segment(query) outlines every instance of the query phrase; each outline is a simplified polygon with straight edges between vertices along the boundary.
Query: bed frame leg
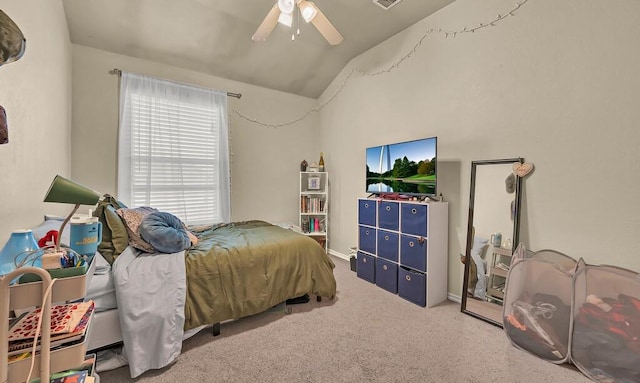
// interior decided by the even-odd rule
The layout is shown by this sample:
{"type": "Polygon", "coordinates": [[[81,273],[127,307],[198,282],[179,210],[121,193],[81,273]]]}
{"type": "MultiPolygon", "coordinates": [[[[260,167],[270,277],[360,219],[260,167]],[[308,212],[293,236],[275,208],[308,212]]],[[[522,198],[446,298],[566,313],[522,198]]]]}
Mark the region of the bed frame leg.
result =
{"type": "Polygon", "coordinates": [[[217,323],[215,323],[212,328],[213,332],[212,333],[214,337],[217,336],[219,336],[221,332],[221,327],[219,322],[217,323]]]}

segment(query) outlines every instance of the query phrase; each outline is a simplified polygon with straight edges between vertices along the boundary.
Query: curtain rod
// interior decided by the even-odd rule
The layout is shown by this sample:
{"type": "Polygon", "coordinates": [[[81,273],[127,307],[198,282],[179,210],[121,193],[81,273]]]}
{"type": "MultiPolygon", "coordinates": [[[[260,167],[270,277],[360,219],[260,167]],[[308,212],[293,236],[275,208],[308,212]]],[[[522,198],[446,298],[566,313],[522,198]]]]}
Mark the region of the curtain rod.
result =
{"type": "MultiPolygon", "coordinates": [[[[241,93],[236,93],[228,92],[226,93],[228,97],[233,97],[239,99],[243,96],[242,95],[241,93]]],[[[113,74],[117,74],[119,77],[122,73],[122,70],[118,69],[119,68],[115,68],[109,71],[109,73],[113,75],[113,74]]]]}

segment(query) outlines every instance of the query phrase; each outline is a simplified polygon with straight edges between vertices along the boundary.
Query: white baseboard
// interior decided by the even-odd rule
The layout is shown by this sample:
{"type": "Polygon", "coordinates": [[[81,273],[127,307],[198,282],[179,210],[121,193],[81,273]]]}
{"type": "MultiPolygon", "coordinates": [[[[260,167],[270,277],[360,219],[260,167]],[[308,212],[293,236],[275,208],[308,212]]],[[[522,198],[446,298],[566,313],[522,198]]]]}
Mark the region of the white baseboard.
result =
{"type": "MultiPolygon", "coordinates": [[[[329,254],[334,256],[345,260],[347,261],[351,260],[349,256],[335,250],[329,248],[328,252],[329,254]]],[[[448,293],[447,295],[447,299],[454,302],[459,303],[461,303],[461,297],[452,293],[448,293]]]]}
{"type": "Polygon", "coordinates": [[[458,303],[461,303],[461,297],[457,295],[450,293],[448,293],[448,300],[458,303]]]}
{"type": "Polygon", "coordinates": [[[328,252],[329,254],[348,261],[350,260],[350,258],[349,256],[339,252],[332,249],[329,249],[328,252]]]}

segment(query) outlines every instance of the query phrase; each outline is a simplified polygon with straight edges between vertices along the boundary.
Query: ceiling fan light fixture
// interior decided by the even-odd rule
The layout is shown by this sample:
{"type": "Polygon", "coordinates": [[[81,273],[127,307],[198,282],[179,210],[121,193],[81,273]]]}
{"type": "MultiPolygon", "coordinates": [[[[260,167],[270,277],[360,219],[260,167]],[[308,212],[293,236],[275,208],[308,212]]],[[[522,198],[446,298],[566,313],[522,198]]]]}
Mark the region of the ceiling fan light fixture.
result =
{"type": "Polygon", "coordinates": [[[277,3],[278,7],[282,13],[285,13],[292,14],[295,8],[295,0],[278,0],[277,3]]]}
{"type": "Polygon", "coordinates": [[[278,18],[278,22],[286,26],[291,27],[293,23],[293,14],[291,13],[285,13],[281,12],[278,18]]]}
{"type": "Polygon", "coordinates": [[[252,37],[253,41],[265,41],[270,34],[279,22],[290,27],[293,27],[293,15],[296,3],[300,12],[296,15],[297,19],[296,23],[297,31],[292,34],[292,40],[295,40],[296,32],[299,36],[299,19],[301,14],[306,23],[311,22],[329,44],[334,45],[340,44],[344,38],[323,13],[312,1],[300,0],[277,0],[260,25],[252,37]]]}
{"type": "Polygon", "coordinates": [[[303,0],[298,4],[302,16],[304,20],[308,23],[310,22],[314,19],[318,12],[318,10],[313,3],[303,0]]]}

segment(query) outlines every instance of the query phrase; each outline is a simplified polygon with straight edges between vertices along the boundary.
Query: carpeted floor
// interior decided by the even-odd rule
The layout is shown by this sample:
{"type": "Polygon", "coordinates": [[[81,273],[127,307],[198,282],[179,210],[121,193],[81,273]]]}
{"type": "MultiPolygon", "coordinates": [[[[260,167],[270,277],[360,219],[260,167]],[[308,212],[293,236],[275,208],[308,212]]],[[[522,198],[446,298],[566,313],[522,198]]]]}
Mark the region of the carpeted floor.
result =
{"type": "MultiPolygon", "coordinates": [[[[524,382],[528,383],[561,382],[566,383],[591,381],[573,367],[546,362],[512,346],[501,329],[459,312],[459,304],[449,301],[431,308],[422,308],[357,277],[345,260],[333,258],[336,264],[335,274],[338,284],[336,299],[317,302],[313,296],[310,303],[286,306],[291,313],[278,310],[222,324],[220,336],[213,338],[209,330],[204,330],[183,343],[183,351],[174,364],[161,370],[147,372],[134,381],[155,383],[176,382],[370,382],[524,382]]],[[[101,383],[132,382],[127,366],[100,373],[101,383]]]]}

